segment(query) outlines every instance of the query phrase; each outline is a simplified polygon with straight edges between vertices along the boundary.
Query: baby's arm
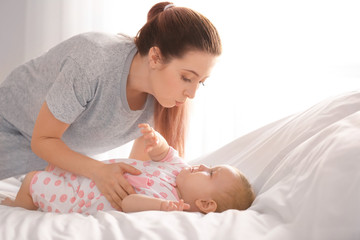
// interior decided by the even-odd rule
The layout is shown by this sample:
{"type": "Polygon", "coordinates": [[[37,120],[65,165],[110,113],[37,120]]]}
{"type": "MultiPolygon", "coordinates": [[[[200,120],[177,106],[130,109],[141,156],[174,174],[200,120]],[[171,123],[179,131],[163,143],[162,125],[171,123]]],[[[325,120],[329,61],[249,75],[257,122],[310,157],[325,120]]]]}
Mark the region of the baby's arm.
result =
{"type": "Polygon", "coordinates": [[[141,130],[142,135],[143,134],[145,142],[145,150],[153,161],[159,161],[165,158],[169,150],[169,146],[166,140],[160,134],[147,124],[143,123],[138,125],[141,130]]]}
{"type": "Polygon", "coordinates": [[[190,208],[190,205],[185,203],[184,203],[183,199],[178,202],[162,199],[146,196],[148,195],[140,194],[132,194],[125,197],[122,202],[122,206],[123,212],[134,212],[154,210],[169,211],[181,211],[186,210],[190,208]]]}

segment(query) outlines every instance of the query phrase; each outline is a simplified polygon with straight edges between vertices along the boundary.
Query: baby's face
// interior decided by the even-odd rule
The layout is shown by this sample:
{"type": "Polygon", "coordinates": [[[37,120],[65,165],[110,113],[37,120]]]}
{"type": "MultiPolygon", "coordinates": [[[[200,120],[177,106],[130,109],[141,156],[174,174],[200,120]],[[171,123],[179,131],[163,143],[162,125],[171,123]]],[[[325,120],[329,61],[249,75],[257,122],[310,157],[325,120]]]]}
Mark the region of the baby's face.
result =
{"type": "Polygon", "coordinates": [[[176,179],[176,183],[182,198],[187,202],[202,198],[211,198],[216,191],[220,191],[224,189],[230,185],[239,178],[239,175],[232,166],[222,165],[211,167],[204,165],[199,165],[197,166],[187,167],[182,170],[179,174],[176,179]]]}

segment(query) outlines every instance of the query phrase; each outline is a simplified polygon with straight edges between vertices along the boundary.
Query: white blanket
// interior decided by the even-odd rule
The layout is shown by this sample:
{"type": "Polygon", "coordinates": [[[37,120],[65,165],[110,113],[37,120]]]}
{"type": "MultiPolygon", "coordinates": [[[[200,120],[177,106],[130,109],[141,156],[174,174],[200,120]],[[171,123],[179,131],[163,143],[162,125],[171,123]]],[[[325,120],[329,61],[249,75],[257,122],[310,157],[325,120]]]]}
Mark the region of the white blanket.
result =
{"type": "MultiPolygon", "coordinates": [[[[270,239],[277,240],[288,239],[303,240],[360,239],[360,92],[352,92],[323,101],[306,111],[275,122],[238,139],[207,156],[191,162],[192,164],[201,163],[212,165],[225,163],[237,166],[247,175],[254,187],[257,195],[255,202],[248,210],[242,211],[231,210],[221,213],[212,213],[205,215],[198,213],[152,211],[128,214],[114,211],[108,212],[99,212],[94,216],[84,216],[76,213],[68,214],[46,213],[15,208],[0,206],[0,239],[130,239],[257,239],[270,239]]],[[[3,197],[7,195],[14,196],[20,183],[16,178],[0,181],[0,193],[3,197]]]]}

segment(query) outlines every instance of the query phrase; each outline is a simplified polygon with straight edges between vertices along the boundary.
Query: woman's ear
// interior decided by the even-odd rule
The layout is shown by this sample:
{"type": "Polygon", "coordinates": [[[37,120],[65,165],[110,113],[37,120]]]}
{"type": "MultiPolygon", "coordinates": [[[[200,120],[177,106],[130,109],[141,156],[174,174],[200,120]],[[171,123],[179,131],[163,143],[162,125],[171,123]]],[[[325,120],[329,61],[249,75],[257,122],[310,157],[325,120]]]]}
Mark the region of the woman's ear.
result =
{"type": "Polygon", "coordinates": [[[200,211],[204,213],[215,212],[217,208],[217,203],[212,199],[198,199],[195,201],[195,205],[199,208],[200,211]]]}
{"type": "Polygon", "coordinates": [[[155,47],[151,47],[148,54],[148,58],[150,63],[150,65],[152,68],[156,68],[159,64],[161,64],[162,57],[160,49],[158,47],[154,46],[155,47]]]}

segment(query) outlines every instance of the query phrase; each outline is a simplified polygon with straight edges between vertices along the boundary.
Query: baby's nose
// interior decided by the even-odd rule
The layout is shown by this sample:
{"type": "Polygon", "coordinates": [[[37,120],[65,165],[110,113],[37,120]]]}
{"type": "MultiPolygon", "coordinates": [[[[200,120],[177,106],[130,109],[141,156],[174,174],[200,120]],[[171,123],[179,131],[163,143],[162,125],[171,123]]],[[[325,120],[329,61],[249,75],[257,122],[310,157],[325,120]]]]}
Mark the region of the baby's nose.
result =
{"type": "Polygon", "coordinates": [[[205,171],[209,170],[209,167],[203,164],[201,164],[199,168],[200,171],[205,171]]]}

